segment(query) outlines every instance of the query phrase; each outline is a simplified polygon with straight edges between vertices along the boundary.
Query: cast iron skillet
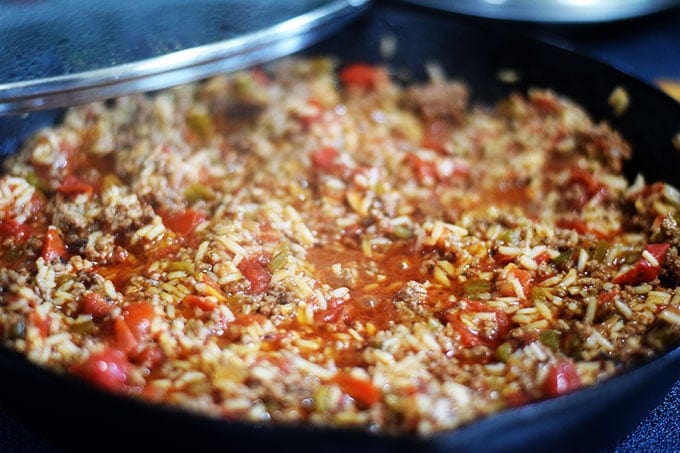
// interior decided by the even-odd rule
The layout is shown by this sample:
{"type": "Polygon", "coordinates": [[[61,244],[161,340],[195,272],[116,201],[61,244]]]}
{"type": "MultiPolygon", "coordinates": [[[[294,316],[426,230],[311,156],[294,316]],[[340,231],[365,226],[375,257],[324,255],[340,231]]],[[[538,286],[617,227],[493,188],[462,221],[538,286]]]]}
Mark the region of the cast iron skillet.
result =
{"type": "MultiPolygon", "coordinates": [[[[355,430],[324,429],[299,426],[258,426],[248,423],[212,419],[105,393],[75,379],[40,369],[15,353],[0,347],[0,399],[3,404],[59,445],[69,449],[88,450],[150,447],[169,450],[208,448],[235,451],[369,451],[373,452],[398,450],[441,451],[558,450],[595,450],[609,445],[629,431],[658,402],[680,375],[680,347],[673,348],[647,363],[599,385],[561,397],[506,411],[461,428],[426,438],[381,435],[355,430]]],[[[365,61],[388,64],[401,77],[424,79],[423,62],[438,61],[447,74],[469,82],[475,102],[490,103],[514,91],[521,91],[531,86],[551,88],[579,102],[597,119],[607,120],[633,144],[636,155],[625,170],[630,177],[641,171],[649,181],[663,180],[680,187],[680,151],[675,150],[670,139],[680,131],[680,106],[658,91],[610,67],[557,48],[490,30],[467,27],[451,16],[435,14],[415,7],[379,5],[338,35],[312,48],[306,54],[335,54],[343,61],[365,61]],[[622,116],[614,116],[606,99],[616,86],[626,87],[631,99],[630,107],[622,116]],[[380,41],[386,34],[397,38],[398,52],[389,60],[380,55],[380,41]],[[508,84],[498,81],[499,69],[514,69],[522,78],[517,84],[508,84]]],[[[21,118],[7,118],[0,120],[0,151],[11,153],[30,131],[57,120],[60,112],[45,112],[21,118]]]]}

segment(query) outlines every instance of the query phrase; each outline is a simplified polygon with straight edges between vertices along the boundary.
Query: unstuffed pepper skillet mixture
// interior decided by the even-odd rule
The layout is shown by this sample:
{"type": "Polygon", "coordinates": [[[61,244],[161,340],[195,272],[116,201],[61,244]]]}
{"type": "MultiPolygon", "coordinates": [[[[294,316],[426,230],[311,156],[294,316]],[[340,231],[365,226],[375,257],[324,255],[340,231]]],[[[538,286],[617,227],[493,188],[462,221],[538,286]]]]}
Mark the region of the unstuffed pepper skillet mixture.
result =
{"type": "Polygon", "coordinates": [[[665,183],[646,184],[641,176],[631,184],[622,175],[622,163],[632,153],[627,143],[605,124],[596,124],[576,104],[540,88],[508,97],[494,106],[470,106],[465,85],[440,79],[404,87],[393,82],[384,68],[357,63],[337,68],[329,59],[286,60],[269,69],[241,72],[147,96],[136,96],[69,109],[60,125],[39,131],[7,165],[0,179],[0,335],[5,345],[26,355],[33,362],[77,376],[105,389],[220,417],[261,422],[360,427],[376,431],[428,433],[453,428],[499,410],[563,394],[595,384],[676,344],[680,334],[680,195],[665,183]]]}

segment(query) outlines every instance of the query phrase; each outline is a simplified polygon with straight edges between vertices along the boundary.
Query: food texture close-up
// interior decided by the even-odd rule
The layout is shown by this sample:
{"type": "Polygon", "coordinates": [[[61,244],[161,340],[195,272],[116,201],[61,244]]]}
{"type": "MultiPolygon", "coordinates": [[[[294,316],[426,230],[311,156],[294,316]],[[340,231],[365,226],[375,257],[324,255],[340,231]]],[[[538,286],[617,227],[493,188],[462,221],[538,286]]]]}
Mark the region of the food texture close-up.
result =
{"type": "Polygon", "coordinates": [[[30,139],[2,178],[2,332],[6,343],[39,363],[82,377],[101,387],[220,416],[270,422],[298,422],[424,433],[455,427],[499,410],[567,393],[599,381],[672,345],[680,336],[680,256],[680,193],[669,184],[646,184],[641,176],[631,185],[619,174],[630,146],[605,124],[596,124],[576,105],[540,88],[508,97],[489,109],[468,104],[466,86],[443,78],[403,88],[393,83],[384,68],[357,62],[335,70],[331,59],[319,58],[281,62],[269,73],[255,69],[145,97],[141,95],[71,109],[60,127],[43,130],[30,139]]]}

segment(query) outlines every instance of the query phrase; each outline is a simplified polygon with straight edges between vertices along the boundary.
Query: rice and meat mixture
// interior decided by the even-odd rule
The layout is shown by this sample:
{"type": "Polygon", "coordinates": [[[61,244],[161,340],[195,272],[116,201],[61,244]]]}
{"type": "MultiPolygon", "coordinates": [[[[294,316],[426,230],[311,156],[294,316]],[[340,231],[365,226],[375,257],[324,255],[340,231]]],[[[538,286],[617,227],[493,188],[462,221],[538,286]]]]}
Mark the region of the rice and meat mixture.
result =
{"type": "Polygon", "coordinates": [[[286,60],[269,69],[241,72],[149,96],[136,96],[70,109],[60,125],[38,132],[8,164],[0,181],[0,332],[4,343],[37,363],[84,378],[103,388],[226,418],[275,423],[292,422],[424,434],[454,427],[505,408],[560,395],[598,382],[673,345],[680,336],[680,198],[677,191],[664,183],[627,182],[620,172],[631,151],[625,141],[605,124],[595,124],[578,106],[546,90],[514,95],[491,107],[470,106],[465,85],[441,80],[405,88],[394,83],[384,69],[356,63],[337,69],[328,59],[286,60]]]}

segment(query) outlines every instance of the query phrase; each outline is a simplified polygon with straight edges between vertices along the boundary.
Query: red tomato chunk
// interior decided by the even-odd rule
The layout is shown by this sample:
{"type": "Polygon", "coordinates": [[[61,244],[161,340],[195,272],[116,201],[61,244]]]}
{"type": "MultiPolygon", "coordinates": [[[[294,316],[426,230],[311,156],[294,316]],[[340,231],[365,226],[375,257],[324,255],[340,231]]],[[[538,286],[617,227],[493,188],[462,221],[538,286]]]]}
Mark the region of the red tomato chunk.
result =
{"type": "Polygon", "coordinates": [[[333,382],[339,385],[342,390],[353,398],[359,403],[368,406],[377,403],[380,399],[381,395],[379,390],[369,381],[355,377],[345,372],[340,372],[333,378],[333,382]]]}
{"type": "Polygon", "coordinates": [[[142,340],[149,332],[155,313],[153,306],[146,302],[139,302],[130,305],[124,310],[123,317],[130,330],[137,339],[142,340]]]}
{"type": "Polygon", "coordinates": [[[109,314],[113,307],[113,303],[109,301],[104,297],[99,294],[90,292],[85,295],[82,300],[82,311],[87,314],[91,314],[95,318],[101,318],[109,314]]]}
{"type": "Polygon", "coordinates": [[[76,196],[81,194],[85,194],[89,197],[93,194],[94,190],[93,186],[72,175],[67,175],[63,180],[59,187],[58,186],[58,191],[63,194],[69,196],[76,196]]]}
{"type": "Polygon", "coordinates": [[[332,170],[336,165],[336,160],[339,156],[339,152],[335,148],[331,147],[324,147],[312,153],[310,157],[313,165],[320,170],[327,172],[332,170]]]}
{"type": "Polygon", "coordinates": [[[373,90],[386,83],[389,80],[387,74],[383,68],[360,63],[354,63],[342,69],[339,75],[340,79],[344,85],[358,87],[370,90],[373,90]]]}
{"type": "Polygon", "coordinates": [[[551,366],[548,371],[544,383],[544,389],[546,396],[553,397],[559,396],[573,391],[577,389],[582,385],[577,371],[572,363],[568,361],[562,361],[551,366]]]}
{"type": "Polygon", "coordinates": [[[81,364],[74,367],[73,371],[77,374],[96,385],[102,388],[113,391],[124,391],[127,387],[127,379],[131,364],[128,361],[125,353],[117,349],[106,349],[106,350],[93,354],[81,364]]]}
{"type": "Polygon", "coordinates": [[[266,291],[269,285],[271,279],[271,275],[267,269],[262,265],[260,257],[252,257],[245,259],[239,263],[238,268],[243,275],[250,283],[249,294],[260,294],[266,291]]]}
{"type": "Polygon", "coordinates": [[[630,270],[614,278],[612,282],[622,285],[636,285],[651,281],[657,278],[666,253],[670,249],[670,244],[666,243],[660,243],[658,244],[651,244],[645,247],[645,251],[649,253],[657,262],[652,264],[643,256],[630,270]]]}
{"type": "Polygon", "coordinates": [[[187,209],[179,214],[167,214],[163,216],[163,222],[167,228],[180,236],[185,238],[193,233],[196,227],[206,219],[206,215],[193,209],[187,209]]]}
{"type": "Polygon", "coordinates": [[[54,228],[49,228],[45,236],[41,256],[46,262],[50,262],[58,258],[62,258],[66,257],[66,248],[58,231],[54,228]]]}

